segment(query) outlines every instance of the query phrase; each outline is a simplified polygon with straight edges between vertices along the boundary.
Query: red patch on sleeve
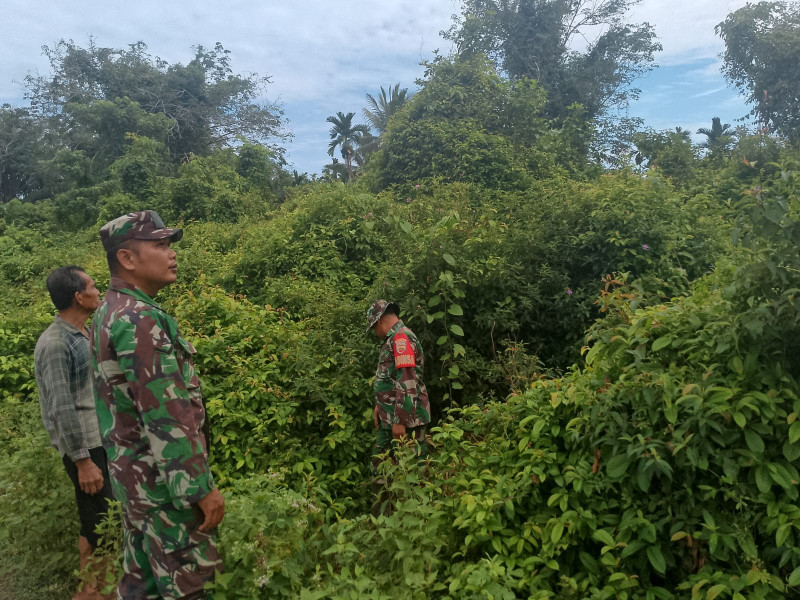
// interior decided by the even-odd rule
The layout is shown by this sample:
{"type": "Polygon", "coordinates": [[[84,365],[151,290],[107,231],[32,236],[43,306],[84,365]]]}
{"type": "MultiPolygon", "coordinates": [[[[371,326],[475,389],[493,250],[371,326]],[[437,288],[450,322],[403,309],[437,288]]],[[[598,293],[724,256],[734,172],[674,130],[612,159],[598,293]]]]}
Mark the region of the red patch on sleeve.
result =
{"type": "Polygon", "coordinates": [[[405,333],[398,333],[393,340],[393,346],[395,365],[398,368],[416,367],[416,359],[413,345],[405,333]]]}

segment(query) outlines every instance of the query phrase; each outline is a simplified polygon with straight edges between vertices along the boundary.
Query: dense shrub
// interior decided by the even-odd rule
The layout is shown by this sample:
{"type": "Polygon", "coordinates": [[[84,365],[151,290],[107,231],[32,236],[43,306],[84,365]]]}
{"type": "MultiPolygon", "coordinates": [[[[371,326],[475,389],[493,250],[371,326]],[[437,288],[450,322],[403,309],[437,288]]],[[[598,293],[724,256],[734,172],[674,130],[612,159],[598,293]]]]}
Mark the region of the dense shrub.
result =
{"type": "MultiPolygon", "coordinates": [[[[762,255],[737,254],[738,268],[724,260],[715,274],[694,283],[690,296],[637,309],[637,291],[621,284],[601,298],[606,317],[591,329],[585,366],[560,379],[543,379],[505,401],[455,410],[433,433],[435,451],[424,475],[407,462],[387,466],[393,514],[376,517],[365,516],[329,523],[315,512],[310,530],[304,517],[294,525],[307,532],[287,546],[285,533],[266,526],[244,534],[257,558],[247,555],[253,570],[234,560],[230,576],[251,582],[229,590],[219,588],[216,598],[259,597],[394,598],[401,587],[411,597],[562,598],[795,598],[800,580],[800,552],[797,546],[797,471],[794,464],[800,453],[798,382],[775,354],[783,339],[796,336],[797,322],[753,328],[751,311],[781,319],[775,300],[757,292],[765,282],[740,273],[761,272],[761,261],[775,257],[773,246],[762,255]],[[413,541],[414,555],[407,556],[398,540],[413,541]],[[270,561],[270,550],[275,544],[286,561],[270,561]],[[747,311],[735,308],[743,295],[751,299],[747,311]],[[287,588],[285,581],[303,582],[287,588]],[[305,564],[298,557],[315,557],[305,564]]],[[[796,271],[765,270],[775,278],[797,277],[796,271]]],[[[777,220],[788,230],[795,222],[791,214],[777,220]]],[[[324,507],[312,498],[293,501],[324,507]]],[[[778,216],[762,201],[764,215],[778,216]]]]}
{"type": "MultiPolygon", "coordinates": [[[[239,217],[225,223],[188,222],[179,253],[183,282],[158,296],[198,350],[196,360],[208,408],[212,466],[231,504],[221,537],[228,573],[215,584],[215,598],[393,598],[403,594],[417,598],[792,598],[800,581],[796,461],[800,456],[797,350],[800,222],[795,175],[786,164],[734,206],[715,208],[713,190],[690,198],[662,178],[621,173],[579,183],[555,177],[512,191],[428,180],[372,195],[355,186],[317,184],[291,194],[262,218],[239,217]],[[426,374],[437,415],[428,464],[418,466],[401,452],[383,466],[388,488],[372,511],[367,462],[372,437],[370,384],[378,341],[364,333],[363,313],[371,298],[398,298],[405,318],[426,348],[426,374]]],[[[105,287],[108,278],[95,227],[70,237],[6,223],[0,237],[2,392],[0,548],[25,566],[37,559],[54,562],[38,571],[64,585],[73,566],[71,502],[60,487],[63,475],[39,424],[30,362],[33,344],[52,316],[43,283],[48,270],[63,263],[80,263],[105,287]],[[48,506],[54,512],[29,525],[48,506]],[[46,546],[54,530],[60,543],[46,546]]],[[[187,182],[209,191],[208,200],[229,183],[245,186],[233,160],[201,164],[187,182]]]]}
{"type": "Polygon", "coordinates": [[[335,329],[324,318],[291,320],[285,311],[252,304],[244,298],[231,296],[201,280],[195,283],[196,292],[187,287],[173,290],[166,304],[180,320],[183,334],[193,341],[198,351],[197,365],[202,376],[204,395],[208,411],[215,469],[221,481],[283,467],[290,469],[294,482],[320,478],[340,496],[363,496],[359,483],[364,480],[370,442],[367,426],[370,409],[370,391],[362,357],[369,352],[362,327],[355,328],[356,335],[335,329]]]}
{"type": "MultiPolygon", "coordinates": [[[[67,597],[70,586],[76,585],[72,575],[78,567],[77,541],[79,528],[74,501],[74,492],[56,451],[49,447],[49,441],[40,421],[38,403],[21,403],[5,396],[0,407],[0,512],[0,547],[3,555],[0,561],[0,578],[6,579],[0,598],[39,598],[54,600],[67,597]],[[28,596],[28,590],[16,588],[24,582],[37,594],[28,596]]],[[[5,393],[9,384],[7,380],[2,380],[5,393]]]]}

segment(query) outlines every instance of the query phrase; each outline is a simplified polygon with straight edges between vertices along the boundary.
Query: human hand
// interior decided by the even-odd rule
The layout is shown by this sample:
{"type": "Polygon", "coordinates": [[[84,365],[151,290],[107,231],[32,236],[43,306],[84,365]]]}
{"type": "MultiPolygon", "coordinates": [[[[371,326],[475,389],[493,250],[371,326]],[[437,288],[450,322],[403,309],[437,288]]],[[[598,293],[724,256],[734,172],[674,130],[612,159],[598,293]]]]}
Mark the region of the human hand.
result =
{"type": "Polygon", "coordinates": [[[104,483],[102,472],[97,465],[93,462],[91,458],[86,458],[75,461],[78,474],[78,482],[81,489],[85,494],[93,495],[101,491],[104,483]]]}
{"type": "Polygon", "coordinates": [[[392,429],[393,439],[400,439],[406,435],[406,429],[405,425],[399,424],[392,424],[392,429]]]}
{"type": "Polygon", "coordinates": [[[375,428],[378,429],[379,427],[379,410],[377,404],[376,405],[373,412],[373,420],[375,428]]]}
{"type": "Polygon", "coordinates": [[[225,512],[224,505],[224,499],[218,489],[215,488],[196,503],[203,513],[204,517],[204,521],[199,528],[200,531],[207,531],[216,528],[222,520],[225,512]]]}

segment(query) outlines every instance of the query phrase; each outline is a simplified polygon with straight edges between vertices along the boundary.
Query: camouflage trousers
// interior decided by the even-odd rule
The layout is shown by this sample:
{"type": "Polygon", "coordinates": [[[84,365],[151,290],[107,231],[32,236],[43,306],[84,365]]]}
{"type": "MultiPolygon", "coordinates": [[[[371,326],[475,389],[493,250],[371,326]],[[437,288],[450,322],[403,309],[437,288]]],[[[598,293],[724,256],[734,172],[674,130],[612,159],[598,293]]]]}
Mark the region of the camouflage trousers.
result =
{"type": "MultiPolygon", "coordinates": [[[[371,472],[374,478],[377,474],[378,466],[382,460],[382,456],[388,452],[391,454],[398,441],[393,439],[391,426],[387,427],[383,425],[377,430],[375,443],[373,449],[371,463],[371,472]]],[[[424,459],[427,454],[426,431],[426,425],[416,427],[410,427],[406,428],[406,438],[415,441],[415,451],[419,460],[424,459]]]]}
{"type": "Polygon", "coordinates": [[[213,581],[216,571],[222,571],[222,563],[216,548],[214,533],[199,531],[198,527],[204,521],[198,508],[170,509],[149,514],[144,519],[133,519],[123,512],[124,546],[124,572],[117,590],[118,600],[194,600],[206,597],[203,589],[206,582],[213,581]]]}

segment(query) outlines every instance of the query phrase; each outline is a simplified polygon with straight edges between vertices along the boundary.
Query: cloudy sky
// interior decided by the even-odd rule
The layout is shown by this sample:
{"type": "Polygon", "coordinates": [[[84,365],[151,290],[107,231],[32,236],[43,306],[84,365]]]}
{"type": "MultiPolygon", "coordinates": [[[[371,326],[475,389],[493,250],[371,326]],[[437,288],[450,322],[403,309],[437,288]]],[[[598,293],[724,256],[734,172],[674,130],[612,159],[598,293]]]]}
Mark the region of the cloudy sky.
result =
{"type": "MultiPolygon", "coordinates": [[[[282,104],[294,137],[288,147],[288,159],[299,171],[320,172],[327,158],[328,128],[325,118],[340,111],[361,114],[366,94],[397,83],[413,89],[414,80],[422,75],[420,61],[430,59],[436,49],[445,54],[451,50],[450,43],[440,37],[439,32],[450,27],[452,14],[459,12],[460,0],[352,0],[343,4],[324,0],[226,0],[181,0],[124,2],[120,0],[0,0],[0,38],[3,42],[3,56],[0,65],[0,102],[24,105],[22,81],[28,72],[47,73],[47,63],[40,48],[66,38],[85,46],[91,35],[99,46],[121,47],[140,40],[147,44],[151,53],[171,63],[190,61],[194,44],[212,47],[218,41],[231,52],[233,71],[271,76],[270,100],[282,104]]],[[[647,125],[659,129],[681,126],[693,131],[702,126],[709,126],[713,115],[733,124],[748,112],[742,99],[726,85],[719,71],[720,40],[714,33],[714,26],[746,2],[738,0],[643,0],[633,13],[632,21],[652,23],[665,50],[656,58],[660,67],[636,83],[643,91],[640,100],[631,106],[630,115],[643,117],[647,125]]]]}

